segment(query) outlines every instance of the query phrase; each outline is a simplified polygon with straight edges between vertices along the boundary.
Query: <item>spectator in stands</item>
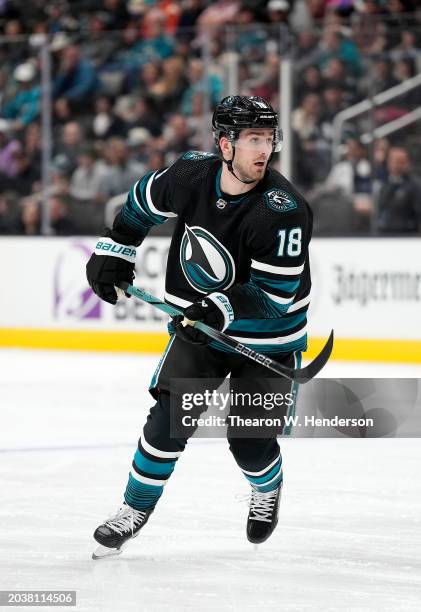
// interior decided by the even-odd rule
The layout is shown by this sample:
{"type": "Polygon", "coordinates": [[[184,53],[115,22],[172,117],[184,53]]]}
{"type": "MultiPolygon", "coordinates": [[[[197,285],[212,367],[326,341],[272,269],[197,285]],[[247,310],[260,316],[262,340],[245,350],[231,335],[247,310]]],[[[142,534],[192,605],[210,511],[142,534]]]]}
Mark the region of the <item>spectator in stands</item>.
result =
{"type": "Polygon", "coordinates": [[[411,172],[411,163],[409,155],[406,149],[402,147],[392,147],[389,152],[387,160],[388,177],[379,189],[376,199],[376,209],[377,213],[375,222],[378,233],[389,234],[397,234],[418,233],[421,229],[421,186],[419,180],[414,177],[411,172]]]}
{"type": "MultiPolygon", "coordinates": [[[[159,3],[158,7],[155,7],[156,12],[158,10],[162,16],[165,26],[165,32],[171,36],[176,33],[181,11],[181,3],[177,0],[165,0],[159,3]]],[[[154,12],[153,7],[151,10],[152,14],[154,12]]]]}
{"type": "MultiPolygon", "coordinates": [[[[49,4],[38,0],[25,4],[15,0],[9,3],[2,24],[3,34],[17,37],[26,32],[32,35],[29,41],[3,42],[0,46],[0,118],[0,188],[10,194],[17,188],[20,197],[40,191],[40,131],[37,123],[40,107],[40,89],[32,107],[37,109],[33,118],[26,123],[18,116],[6,119],[4,113],[16,103],[18,95],[36,85],[40,35],[50,33],[52,37],[54,87],[57,97],[53,101],[54,160],[48,193],[69,192],[70,176],[74,187],[89,179],[92,160],[79,162],[85,151],[86,134],[88,146],[109,160],[104,179],[107,189],[83,229],[97,234],[103,219],[104,201],[121,186],[130,170],[124,160],[125,154],[111,151],[110,138],[127,138],[127,161],[146,169],[155,169],[173,161],[183,149],[208,147],[202,133],[203,111],[209,110],[220,96],[226,73],[226,37],[223,29],[228,24],[241,24],[245,30],[234,35],[233,45],[239,41],[239,88],[242,93],[255,93],[269,98],[277,106],[279,90],[279,23],[288,21],[296,30],[291,37],[297,77],[293,125],[294,162],[298,182],[305,190],[312,189],[326,177],[330,163],[331,129],[334,116],[346,106],[403,82],[421,69],[419,42],[410,12],[416,5],[415,0],[255,0],[184,0],[91,0],[72,2],[61,0],[49,4]],[[19,89],[16,96],[13,73],[23,66],[35,73],[34,80],[17,82],[19,89]],[[200,59],[205,35],[211,31],[209,63],[200,59]],[[360,82],[361,56],[367,77],[357,89],[356,78],[360,82]],[[198,29],[189,33],[179,30],[184,25],[195,25],[198,29]],[[352,3],[352,21],[344,18],[352,3]],[[373,79],[372,58],[376,61],[373,79]],[[124,33],[115,36],[116,29],[124,33]]],[[[371,116],[377,124],[393,119],[420,105],[419,91],[415,90],[375,110],[371,116]]],[[[372,179],[385,182],[388,171],[385,158],[390,144],[384,140],[374,142],[372,179]]],[[[365,133],[369,127],[365,115],[351,121],[365,133]]],[[[350,212],[355,216],[353,197],[341,193],[339,210],[349,196],[350,212]]],[[[72,199],[69,213],[77,221],[75,204],[86,201],[72,199]]],[[[344,163],[352,162],[352,150],[359,146],[351,143],[344,163]]],[[[36,218],[35,209],[29,208],[28,219],[36,218]]],[[[26,232],[33,233],[35,225],[28,222],[26,232]]],[[[91,215],[86,206],[79,217],[91,215]]],[[[30,99],[21,105],[32,108],[30,99]]],[[[412,135],[416,147],[417,134],[412,135]]]]}
{"type": "Polygon", "coordinates": [[[41,91],[39,86],[35,84],[36,73],[36,69],[32,62],[28,62],[18,65],[13,74],[14,78],[18,85],[18,90],[14,98],[5,105],[1,115],[10,121],[10,126],[13,130],[20,131],[37,118],[40,110],[40,103],[41,91]]]}
{"type": "Polygon", "coordinates": [[[141,96],[150,102],[149,92],[160,80],[162,76],[162,66],[161,62],[155,61],[145,63],[141,68],[139,72],[136,76],[135,82],[128,81],[127,86],[132,96],[141,96]]]}
{"type": "Polygon", "coordinates": [[[24,135],[23,146],[24,150],[31,157],[31,165],[36,174],[41,175],[42,153],[42,138],[41,127],[38,122],[32,122],[27,128],[24,135]]]}
{"type": "Polygon", "coordinates": [[[3,32],[5,39],[0,46],[0,56],[1,64],[5,63],[13,69],[22,63],[27,61],[28,55],[27,41],[22,40],[23,28],[22,21],[18,18],[14,19],[9,19],[5,22],[3,32]]]}
{"type": "Polygon", "coordinates": [[[49,218],[52,234],[58,236],[68,236],[77,233],[75,225],[69,214],[69,203],[65,196],[59,195],[53,195],[48,199],[49,213],[49,218]]]}
{"type": "Polygon", "coordinates": [[[371,176],[371,168],[365,148],[356,138],[346,140],[345,158],[334,165],[324,183],[319,185],[312,193],[312,204],[315,221],[314,227],[315,233],[326,235],[348,235],[352,232],[369,232],[372,209],[371,191],[372,187],[371,176]]]}
{"type": "Polygon", "coordinates": [[[190,116],[186,117],[187,133],[191,135],[186,138],[190,148],[197,150],[201,150],[205,148],[203,141],[204,136],[203,129],[203,125],[208,125],[211,120],[211,113],[207,117],[205,114],[205,95],[201,92],[196,92],[192,99],[192,112],[190,116]]]}
{"type": "Polygon", "coordinates": [[[360,83],[359,87],[364,97],[371,97],[396,85],[397,82],[392,73],[393,64],[386,59],[380,59],[375,62],[372,70],[369,71],[366,77],[360,83]]]}
{"type": "Polygon", "coordinates": [[[41,125],[38,121],[30,124],[27,128],[24,134],[24,144],[25,150],[33,156],[40,159],[41,158],[42,144],[42,140],[41,125]]]}
{"type": "Polygon", "coordinates": [[[19,233],[29,236],[38,235],[41,233],[41,221],[40,206],[38,200],[33,196],[22,201],[22,208],[18,224],[19,224],[19,233]]]}
{"type": "Polygon", "coordinates": [[[292,116],[292,126],[302,141],[308,140],[318,128],[322,113],[321,101],[320,96],[313,94],[307,94],[298,108],[293,111],[292,116]]]}
{"type": "Polygon", "coordinates": [[[401,42],[393,48],[391,52],[391,56],[394,61],[408,58],[413,59],[416,65],[416,70],[417,72],[421,71],[421,60],[419,48],[420,44],[417,44],[417,37],[415,31],[409,30],[405,30],[401,32],[401,42]]]}
{"type": "Polygon", "coordinates": [[[236,49],[241,56],[248,61],[260,61],[264,60],[266,51],[265,44],[268,36],[266,30],[256,23],[256,12],[250,4],[245,3],[241,5],[236,17],[236,24],[240,27],[235,39],[236,49]]]}
{"type": "Polygon", "coordinates": [[[9,122],[3,119],[0,119],[0,186],[1,184],[1,175],[10,178],[16,175],[16,166],[14,157],[14,153],[21,148],[21,144],[14,136],[10,129],[9,122]]]}
{"type": "Polygon", "coordinates": [[[139,55],[136,49],[136,46],[139,41],[140,35],[139,31],[134,22],[129,21],[126,25],[122,33],[122,38],[120,41],[119,46],[114,56],[114,67],[121,69],[128,77],[132,71],[138,70],[141,65],[139,55]]]}
{"type": "Polygon", "coordinates": [[[113,105],[113,100],[111,96],[101,95],[95,99],[95,110],[90,129],[90,134],[94,139],[105,140],[115,136],[120,137],[124,137],[127,132],[127,125],[125,121],[115,113],[113,105]]]}
{"type": "Polygon", "coordinates": [[[318,40],[315,31],[307,29],[305,29],[297,33],[296,40],[296,44],[293,48],[294,57],[298,63],[298,67],[303,68],[309,65],[314,65],[319,61],[320,51],[318,45],[318,40]]]}
{"type": "Polygon", "coordinates": [[[155,110],[145,98],[134,96],[130,97],[131,107],[131,114],[125,117],[128,129],[131,129],[137,127],[142,127],[148,130],[154,138],[161,135],[164,124],[164,120],[155,113],[155,110]]]}
{"type": "MultiPolygon", "coordinates": [[[[52,195],[48,198],[49,218],[51,233],[58,236],[67,236],[76,233],[76,227],[69,214],[69,209],[67,197],[60,194],[52,195]]],[[[37,195],[25,198],[22,202],[20,217],[18,224],[20,228],[20,233],[27,235],[39,235],[41,232],[41,215],[42,199],[37,195]]]]}
{"type": "Polygon", "coordinates": [[[101,200],[102,184],[107,174],[107,169],[104,163],[97,159],[97,155],[94,148],[88,145],[86,145],[81,148],[77,161],[77,166],[71,177],[70,186],[70,194],[74,199],[84,201],[91,201],[95,202],[101,200]]]}
{"type": "Polygon", "coordinates": [[[288,24],[291,7],[291,3],[287,0],[269,0],[267,7],[267,13],[269,22],[273,24],[279,24],[281,23],[288,24]]]}
{"type": "Polygon", "coordinates": [[[203,0],[189,0],[181,4],[181,12],[179,18],[178,24],[177,37],[182,36],[188,40],[191,40],[194,36],[194,30],[186,31],[186,30],[194,27],[199,16],[203,10],[203,0]]]}
{"type": "Polygon", "coordinates": [[[174,42],[172,37],[167,35],[165,29],[166,17],[159,9],[149,11],[145,13],[142,23],[143,33],[142,39],[136,44],[135,49],[139,56],[141,64],[149,62],[161,61],[173,55],[174,53],[174,42]]]}
{"type": "Polygon", "coordinates": [[[388,154],[390,147],[389,141],[385,138],[381,138],[374,141],[373,150],[373,167],[372,172],[373,182],[375,183],[379,181],[383,184],[387,179],[387,160],[388,154]]]}
{"type": "Polygon", "coordinates": [[[129,15],[127,9],[125,0],[103,0],[103,11],[107,18],[106,21],[107,29],[111,31],[120,31],[124,29],[129,20],[129,15]]]}
{"type": "Polygon", "coordinates": [[[321,122],[322,113],[322,109],[320,96],[313,94],[308,94],[303,100],[302,104],[292,112],[292,127],[299,140],[298,148],[306,157],[306,173],[307,171],[306,183],[310,188],[317,181],[324,180],[328,172],[330,163],[330,147],[325,135],[323,134],[321,122]]]}
{"type": "MultiPolygon", "coordinates": [[[[416,64],[413,58],[406,57],[398,60],[395,64],[393,74],[398,84],[403,83],[407,80],[410,79],[416,75],[416,64]]],[[[421,89],[418,85],[418,87],[406,93],[400,100],[406,109],[411,109],[420,105],[421,101],[421,89]]]]}
{"type": "Polygon", "coordinates": [[[164,167],[166,164],[165,154],[159,150],[151,149],[149,153],[146,169],[147,172],[157,170],[164,167]]]}
{"type": "MultiPolygon", "coordinates": [[[[377,61],[374,67],[375,72],[371,79],[368,76],[366,80],[362,85],[365,90],[365,96],[370,97],[394,87],[399,84],[393,73],[393,63],[386,59],[382,59],[377,61]]],[[[418,99],[417,92],[409,92],[404,96],[393,98],[381,106],[375,109],[373,114],[376,124],[380,125],[389,122],[402,116],[406,113],[407,108],[411,106],[412,102],[416,104],[418,99]]]]}
{"type": "Polygon", "coordinates": [[[213,32],[216,34],[218,26],[222,26],[231,23],[235,23],[235,17],[239,8],[240,4],[239,0],[216,0],[206,6],[199,16],[196,22],[200,30],[211,27],[213,28],[213,32]]]}
{"type": "Polygon", "coordinates": [[[253,83],[252,90],[253,95],[259,96],[271,102],[273,101],[274,96],[278,93],[279,87],[280,59],[278,53],[268,53],[261,71],[261,76],[253,83]]]}
{"type": "Polygon", "coordinates": [[[83,38],[80,47],[81,57],[90,62],[92,66],[98,69],[110,60],[117,49],[118,45],[118,40],[115,33],[107,32],[106,29],[108,18],[107,14],[103,12],[98,12],[91,15],[88,24],[87,36],[83,38]]]}
{"type": "Polygon", "coordinates": [[[60,139],[55,148],[55,156],[61,156],[63,160],[61,164],[67,164],[68,172],[70,175],[75,170],[77,163],[77,159],[80,153],[83,141],[83,135],[81,127],[79,123],[75,121],[72,121],[65,124],[63,127],[60,139]]]}
{"type": "Polygon", "coordinates": [[[362,143],[358,140],[353,138],[347,140],[345,147],[345,159],[335,164],[332,168],[325,182],[325,187],[329,190],[339,190],[344,194],[350,196],[354,196],[358,194],[368,194],[372,192],[371,171],[371,167],[366,150],[362,143]]]}
{"type": "MultiPolygon", "coordinates": [[[[57,185],[65,183],[69,189],[70,177],[74,169],[66,156],[62,154],[57,154],[52,160],[50,168],[50,187],[46,187],[49,192],[65,191],[65,189],[56,189],[57,185]]],[[[34,192],[42,191],[42,184],[37,184],[34,192]]]]}
{"type": "Polygon", "coordinates": [[[40,171],[32,161],[30,154],[26,152],[23,148],[19,148],[13,153],[13,157],[15,166],[15,171],[14,176],[5,182],[4,177],[3,178],[1,189],[11,190],[16,192],[22,196],[28,195],[32,193],[34,184],[40,177],[40,171]]]}
{"type": "Polygon", "coordinates": [[[334,58],[340,59],[344,61],[353,76],[358,77],[361,73],[361,60],[359,52],[355,44],[352,40],[345,38],[333,27],[326,27],[323,33],[320,48],[319,66],[324,69],[328,61],[334,58]]]}
{"type": "Polygon", "coordinates": [[[149,152],[149,146],[153,140],[150,132],[146,128],[140,127],[134,127],[128,132],[127,143],[129,150],[130,159],[135,161],[144,165],[148,164],[149,152]]]}
{"type": "Polygon", "coordinates": [[[321,127],[326,138],[331,141],[333,137],[333,122],[337,114],[346,108],[348,105],[345,99],[344,91],[336,86],[332,85],[328,85],[324,90],[322,96],[322,106],[323,108],[321,120],[321,127]]]}
{"type": "Polygon", "coordinates": [[[326,64],[323,74],[325,87],[333,87],[336,89],[341,89],[344,93],[343,99],[349,104],[353,104],[357,100],[356,87],[357,80],[350,74],[344,61],[338,58],[331,58],[326,64]]]}
{"type": "Polygon", "coordinates": [[[98,85],[98,80],[95,70],[90,62],[81,57],[79,45],[72,44],[62,49],[61,55],[59,71],[54,81],[53,89],[55,98],[66,98],[69,102],[73,111],[78,111],[85,110],[90,107],[92,100],[92,94],[97,93],[98,85]]]}
{"type": "Polygon", "coordinates": [[[32,196],[36,198],[41,202],[43,199],[45,194],[50,195],[55,195],[59,194],[69,196],[70,194],[70,179],[68,175],[68,171],[66,166],[62,167],[60,165],[56,160],[54,160],[49,169],[49,183],[44,191],[41,177],[33,183],[32,196]]]}
{"type": "Polygon", "coordinates": [[[77,25],[73,17],[70,12],[69,2],[66,0],[57,0],[57,1],[46,3],[45,11],[48,17],[48,31],[53,34],[59,32],[76,30],[77,25]]]}
{"type": "MultiPolygon", "coordinates": [[[[369,16],[384,13],[384,9],[382,9],[378,0],[363,0],[362,2],[354,3],[354,10],[359,14],[363,16],[369,16]]],[[[371,26],[372,21],[366,20],[371,26]]]]}
{"type": "Polygon", "coordinates": [[[295,99],[297,105],[301,104],[305,96],[311,93],[321,95],[324,88],[324,79],[318,66],[314,65],[310,65],[303,72],[299,70],[296,76],[296,84],[294,89],[295,99]]]}
{"type": "Polygon", "coordinates": [[[190,139],[192,136],[192,132],[188,125],[187,118],[181,114],[173,114],[170,118],[164,130],[163,137],[165,143],[165,147],[168,152],[179,154],[184,152],[190,149],[190,139]]]}
{"type": "Polygon", "coordinates": [[[203,62],[200,60],[195,58],[190,60],[188,70],[188,77],[189,85],[182,96],[181,105],[181,110],[184,115],[190,115],[192,111],[192,99],[194,94],[198,92],[210,93],[210,106],[213,107],[215,105],[222,95],[223,83],[220,77],[215,74],[210,74],[204,75],[204,69],[203,62]]]}
{"type": "Polygon", "coordinates": [[[62,129],[64,125],[72,120],[73,116],[69,101],[65,98],[60,98],[55,100],[53,104],[53,131],[58,134],[62,129]]]}
{"type": "Polygon", "coordinates": [[[147,96],[150,104],[159,115],[176,111],[181,97],[188,84],[187,80],[184,76],[185,66],[182,58],[173,56],[167,59],[162,62],[162,72],[160,78],[149,88],[147,96]]]}
{"type": "Polygon", "coordinates": [[[113,138],[109,140],[104,152],[108,163],[107,174],[102,183],[101,192],[103,199],[105,200],[124,192],[128,192],[136,181],[144,175],[144,166],[138,162],[130,159],[127,143],[123,139],[117,138],[113,138]]]}
{"type": "Polygon", "coordinates": [[[371,24],[371,28],[369,25],[370,21],[367,25],[368,30],[367,35],[368,41],[365,46],[364,51],[366,57],[382,57],[387,54],[388,46],[388,42],[386,32],[387,32],[387,28],[384,24],[376,22],[371,24]]]}
{"type": "MultiPolygon", "coordinates": [[[[1,64],[1,54],[0,56],[0,115],[1,117],[1,112],[5,102],[7,99],[7,85],[9,78],[8,68],[6,64],[1,64]]],[[[0,49],[1,51],[1,44],[0,49]]]]}
{"type": "Polygon", "coordinates": [[[387,9],[389,14],[387,19],[388,29],[387,27],[388,44],[388,48],[395,47],[399,42],[401,31],[410,28],[413,24],[410,14],[419,3],[415,0],[387,0],[387,9]]]}
{"type": "Polygon", "coordinates": [[[5,235],[14,234],[18,232],[17,202],[17,198],[15,192],[5,192],[0,194],[0,235],[5,235]]]}

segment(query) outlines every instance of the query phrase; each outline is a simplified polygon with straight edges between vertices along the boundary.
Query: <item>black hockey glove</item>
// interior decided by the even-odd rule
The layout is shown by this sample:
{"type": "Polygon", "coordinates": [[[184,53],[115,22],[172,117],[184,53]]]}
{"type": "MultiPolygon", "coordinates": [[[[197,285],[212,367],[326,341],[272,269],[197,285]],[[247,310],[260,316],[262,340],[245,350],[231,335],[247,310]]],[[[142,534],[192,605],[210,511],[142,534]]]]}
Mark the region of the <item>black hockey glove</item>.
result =
{"type": "Polygon", "coordinates": [[[190,321],[201,321],[213,328],[223,332],[234,319],[234,314],[233,309],[229,300],[224,294],[215,292],[210,294],[201,300],[194,303],[184,310],[184,315],[179,315],[173,318],[176,335],[185,341],[194,344],[206,345],[211,341],[210,337],[186,323],[186,319],[190,321]]]}
{"type": "Polygon", "coordinates": [[[135,276],[134,271],[136,256],[136,248],[132,244],[133,238],[120,233],[114,230],[107,230],[106,235],[98,240],[95,250],[87,264],[86,269],[87,279],[91,288],[100,298],[109,303],[116,304],[117,300],[117,295],[115,287],[119,282],[124,281],[131,284],[135,276]]]}

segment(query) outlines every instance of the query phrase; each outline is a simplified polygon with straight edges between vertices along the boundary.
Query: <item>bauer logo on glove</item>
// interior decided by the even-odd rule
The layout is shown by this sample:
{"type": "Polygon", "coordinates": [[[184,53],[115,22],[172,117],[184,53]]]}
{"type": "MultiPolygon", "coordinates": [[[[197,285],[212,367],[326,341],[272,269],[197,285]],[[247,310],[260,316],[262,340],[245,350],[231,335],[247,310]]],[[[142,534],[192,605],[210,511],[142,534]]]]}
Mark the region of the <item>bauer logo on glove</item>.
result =
{"type": "Polygon", "coordinates": [[[134,269],[136,258],[136,247],[131,243],[133,239],[113,230],[108,230],[105,236],[98,240],[95,250],[87,264],[86,269],[87,279],[91,288],[95,294],[105,301],[113,305],[117,303],[118,297],[115,286],[122,282],[132,283],[135,277],[134,269]]]}
{"type": "Polygon", "coordinates": [[[228,297],[221,293],[211,293],[206,298],[194,303],[185,309],[184,314],[174,317],[174,324],[177,336],[189,343],[207,345],[212,339],[193,327],[195,321],[201,321],[213,328],[223,332],[234,319],[234,312],[228,297]]]}

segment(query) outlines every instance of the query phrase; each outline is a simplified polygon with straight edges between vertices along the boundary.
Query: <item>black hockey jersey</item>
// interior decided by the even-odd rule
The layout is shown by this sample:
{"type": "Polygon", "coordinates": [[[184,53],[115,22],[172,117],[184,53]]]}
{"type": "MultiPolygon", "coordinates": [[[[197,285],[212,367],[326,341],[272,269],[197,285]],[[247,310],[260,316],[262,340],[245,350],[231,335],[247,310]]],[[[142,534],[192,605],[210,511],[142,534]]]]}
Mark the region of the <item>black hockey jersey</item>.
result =
{"type": "MultiPolygon", "coordinates": [[[[209,153],[190,151],[181,156],[171,167],[149,173],[135,184],[128,195],[126,203],[114,221],[114,229],[133,236],[133,244],[139,245],[153,225],[163,223],[170,217],[177,218],[168,256],[165,291],[165,302],[184,308],[205,294],[221,291],[228,295],[234,310],[235,319],[224,332],[261,353],[288,352],[305,349],[307,344],[306,319],[311,287],[308,248],[312,230],[312,213],[306,201],[279,172],[269,168],[264,178],[250,191],[240,196],[231,196],[221,192],[220,181],[222,162],[217,156],[209,153]]],[[[211,346],[223,350],[228,350],[212,341],[211,346]]]]}

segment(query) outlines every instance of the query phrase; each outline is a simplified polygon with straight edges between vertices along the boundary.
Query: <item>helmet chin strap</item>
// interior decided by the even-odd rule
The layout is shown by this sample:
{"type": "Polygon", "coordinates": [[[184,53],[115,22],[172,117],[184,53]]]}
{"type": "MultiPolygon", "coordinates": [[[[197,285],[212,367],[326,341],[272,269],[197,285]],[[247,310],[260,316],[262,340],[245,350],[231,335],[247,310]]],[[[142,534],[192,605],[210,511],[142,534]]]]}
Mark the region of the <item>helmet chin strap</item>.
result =
{"type": "Polygon", "coordinates": [[[227,164],[228,169],[233,175],[236,179],[244,184],[248,184],[257,183],[259,179],[253,180],[244,180],[239,178],[235,173],[233,167],[233,163],[235,155],[235,148],[232,144],[233,153],[232,158],[231,160],[227,160],[222,156],[223,161],[227,164]]]}

